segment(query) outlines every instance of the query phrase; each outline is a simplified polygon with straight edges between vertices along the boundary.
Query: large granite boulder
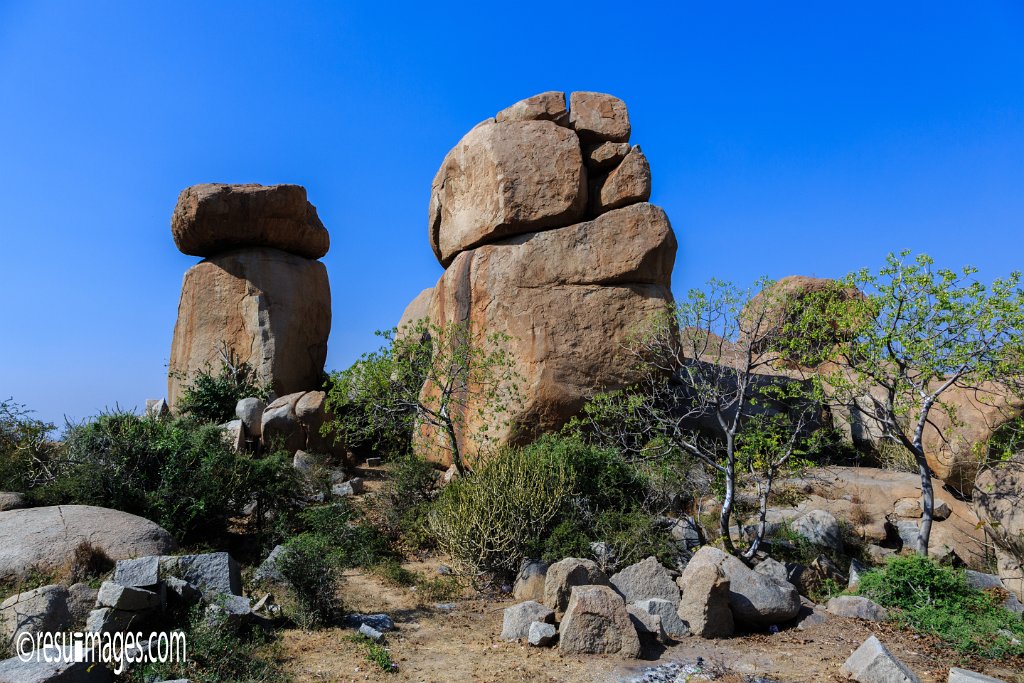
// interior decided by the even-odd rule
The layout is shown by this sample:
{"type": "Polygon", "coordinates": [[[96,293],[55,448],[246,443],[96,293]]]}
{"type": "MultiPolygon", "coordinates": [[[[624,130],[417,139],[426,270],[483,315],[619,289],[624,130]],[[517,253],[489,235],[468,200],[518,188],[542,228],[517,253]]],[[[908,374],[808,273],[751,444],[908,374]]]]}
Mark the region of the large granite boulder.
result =
{"type": "Polygon", "coordinates": [[[271,247],[310,259],[317,259],[325,255],[329,248],[329,235],[319,218],[315,207],[307,201],[306,189],[297,185],[282,185],[264,186],[256,184],[235,185],[211,183],[191,186],[181,192],[171,220],[172,235],[179,250],[186,254],[207,257],[240,247],[271,247]]]}
{"type": "Polygon", "coordinates": [[[447,155],[433,182],[430,204],[430,241],[438,260],[447,267],[460,252],[481,244],[517,234],[570,224],[583,216],[586,205],[586,176],[579,140],[573,131],[552,121],[532,120],[505,120],[500,123],[490,119],[473,128],[447,155]]]}
{"type": "Polygon", "coordinates": [[[682,598],[677,610],[677,615],[693,634],[705,638],[729,637],[733,634],[735,626],[730,603],[730,582],[718,566],[708,563],[696,567],[679,578],[678,582],[683,592],[682,598]]]}
{"type": "Polygon", "coordinates": [[[168,532],[152,521],[120,511],[93,506],[67,505],[23,509],[0,512],[0,576],[22,576],[33,570],[46,571],[59,570],[69,563],[79,545],[87,542],[114,560],[168,553],[176,549],[175,541],[168,532]]]}
{"type": "Polygon", "coordinates": [[[218,371],[225,348],[240,362],[247,363],[255,372],[260,381],[267,384],[276,395],[320,388],[331,321],[330,287],[324,264],[272,248],[243,248],[213,256],[192,267],[184,278],[170,356],[169,398],[172,408],[193,374],[204,369],[218,371]]]}
{"type": "MultiPolygon", "coordinates": [[[[638,379],[637,370],[620,356],[630,335],[664,310],[671,300],[670,283],[676,248],[675,237],[665,213],[655,205],[640,203],[603,214],[595,220],[559,229],[523,235],[461,253],[443,274],[433,291],[431,318],[437,324],[462,323],[476,339],[498,332],[509,336],[506,346],[519,379],[521,404],[512,406],[506,421],[494,421],[471,402],[462,408],[457,433],[463,453],[475,453],[480,445],[473,440],[484,422],[492,422],[488,434],[497,443],[521,443],[558,428],[579,411],[588,398],[601,390],[624,386],[638,379]]],[[[426,424],[417,440],[421,454],[448,466],[447,451],[428,448],[437,438],[426,424]]],[[[434,388],[427,384],[423,391],[428,394],[434,388]]]]}
{"type": "MultiPolygon", "coordinates": [[[[473,397],[458,401],[458,446],[470,461],[483,454],[475,435],[487,423],[489,447],[523,442],[564,425],[595,392],[623,387],[638,379],[637,370],[620,356],[625,342],[671,302],[671,276],[677,244],[665,212],[646,202],[651,191],[650,169],[640,147],[629,147],[630,123],[624,102],[608,94],[573,92],[567,117],[564,94],[549,92],[525,99],[476,126],[447,154],[433,182],[429,211],[429,243],[446,270],[429,295],[422,293],[401,318],[410,323],[429,297],[429,319],[434,325],[465,324],[472,339],[486,346],[490,335],[508,335],[507,354],[513,361],[519,398],[500,419],[482,412],[473,397]]],[[[417,451],[441,465],[450,464],[444,436],[424,424],[414,437],[417,451]]],[[[429,401],[438,389],[427,384],[422,397],[429,401]]]]}
{"type": "Polygon", "coordinates": [[[931,411],[923,436],[926,459],[934,475],[956,489],[969,492],[978,474],[982,459],[990,439],[1003,427],[1024,415],[1024,401],[1007,389],[991,383],[987,383],[977,388],[954,387],[941,394],[939,403],[931,411]]]}
{"type": "Polygon", "coordinates": [[[14,644],[21,633],[34,634],[61,632],[72,625],[72,618],[69,608],[69,593],[67,588],[61,585],[49,585],[11,596],[0,604],[0,636],[5,644],[14,644]]]}
{"type": "Polygon", "coordinates": [[[1024,553],[1024,475],[1024,454],[1018,454],[1005,463],[984,472],[976,478],[974,490],[974,504],[978,515],[988,531],[996,540],[995,546],[998,574],[1005,588],[1014,594],[1019,601],[1024,601],[1024,566],[1020,563],[1024,553]]]}

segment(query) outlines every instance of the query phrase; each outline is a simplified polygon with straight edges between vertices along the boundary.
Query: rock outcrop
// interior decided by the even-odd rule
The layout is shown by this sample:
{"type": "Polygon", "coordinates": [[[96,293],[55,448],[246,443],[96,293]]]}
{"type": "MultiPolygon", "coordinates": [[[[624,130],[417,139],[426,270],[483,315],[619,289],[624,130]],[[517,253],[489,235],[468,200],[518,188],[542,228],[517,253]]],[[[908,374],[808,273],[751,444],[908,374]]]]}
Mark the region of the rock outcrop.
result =
{"type": "Polygon", "coordinates": [[[301,186],[285,185],[266,187],[255,185],[197,185],[182,192],[172,218],[172,232],[179,247],[185,253],[204,256],[205,260],[189,269],[184,278],[170,356],[169,401],[172,407],[195,372],[207,369],[216,372],[225,353],[236,362],[247,364],[276,396],[320,388],[331,321],[330,289],[325,266],[315,259],[327,252],[329,237],[301,186]]]}
{"type": "Polygon", "coordinates": [[[176,546],[170,534],[152,521],[124,512],[100,507],[80,505],[65,505],[22,509],[0,512],[0,576],[24,576],[27,572],[57,570],[69,564],[78,546],[86,542],[115,560],[172,552],[176,546]]]}
{"type": "MultiPolygon", "coordinates": [[[[474,128],[447,155],[433,183],[430,205],[430,243],[446,271],[430,293],[429,317],[435,325],[464,324],[477,340],[496,333],[509,336],[506,348],[515,365],[520,399],[500,425],[490,426],[491,445],[522,442],[561,426],[596,392],[625,385],[636,379],[635,370],[619,356],[625,340],[671,302],[671,276],[677,244],[669,221],[663,210],[646,202],[650,195],[650,171],[642,151],[627,144],[631,127],[624,103],[610,95],[574,92],[567,118],[562,93],[545,93],[520,102],[474,128]]],[[[477,429],[487,420],[471,402],[459,417],[458,440],[463,453],[475,453],[477,429]]],[[[417,435],[418,449],[426,456],[446,466],[446,454],[430,447],[438,441],[429,426],[417,435]]],[[[419,298],[410,311],[423,304],[419,298]]]]}

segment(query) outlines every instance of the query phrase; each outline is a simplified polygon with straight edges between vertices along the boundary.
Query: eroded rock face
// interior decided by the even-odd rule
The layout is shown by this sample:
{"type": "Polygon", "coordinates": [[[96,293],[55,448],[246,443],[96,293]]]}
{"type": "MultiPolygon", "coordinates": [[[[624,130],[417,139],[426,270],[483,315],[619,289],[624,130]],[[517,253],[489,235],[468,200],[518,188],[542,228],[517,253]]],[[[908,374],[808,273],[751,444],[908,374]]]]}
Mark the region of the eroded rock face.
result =
{"type": "Polygon", "coordinates": [[[331,320],[330,291],[326,269],[322,263],[270,248],[243,248],[212,257],[192,267],[185,275],[172,344],[170,360],[169,397],[172,407],[189,380],[193,374],[208,367],[215,372],[219,369],[224,345],[234,353],[237,360],[248,364],[277,396],[321,386],[331,320]]]}
{"type": "Polygon", "coordinates": [[[325,255],[329,248],[329,234],[317,215],[316,208],[308,202],[305,188],[297,185],[282,185],[264,186],[256,184],[233,185],[213,183],[192,186],[182,191],[172,216],[171,229],[177,247],[185,254],[207,257],[240,247],[270,247],[283,250],[309,259],[317,259],[325,255]]]}
{"type": "MultiPolygon", "coordinates": [[[[519,377],[521,405],[515,406],[508,424],[491,425],[490,435],[498,443],[521,442],[558,428],[579,411],[586,399],[604,388],[624,386],[637,379],[634,369],[619,357],[629,335],[664,310],[671,297],[669,286],[677,243],[667,218],[660,208],[644,203],[616,210],[585,223],[554,230],[528,234],[459,254],[433,290],[431,318],[437,324],[465,323],[476,338],[499,332],[509,336],[506,346],[519,377]]],[[[475,453],[479,444],[471,442],[483,418],[470,406],[457,429],[462,453],[475,453]]],[[[444,459],[445,453],[424,452],[429,457],[444,459]]]]}

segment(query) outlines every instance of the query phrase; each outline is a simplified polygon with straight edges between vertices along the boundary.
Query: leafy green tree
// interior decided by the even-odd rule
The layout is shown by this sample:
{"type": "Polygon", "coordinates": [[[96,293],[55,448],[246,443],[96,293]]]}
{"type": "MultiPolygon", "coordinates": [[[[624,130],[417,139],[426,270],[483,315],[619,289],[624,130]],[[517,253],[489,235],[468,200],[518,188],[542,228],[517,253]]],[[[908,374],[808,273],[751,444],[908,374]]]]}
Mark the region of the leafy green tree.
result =
{"type": "Polygon", "coordinates": [[[335,417],[324,426],[325,433],[333,433],[337,440],[347,443],[368,443],[397,455],[408,448],[414,430],[425,425],[437,432],[439,439],[421,440],[423,449],[438,449],[448,455],[460,473],[464,474],[479,457],[481,452],[463,453],[462,443],[476,444],[478,452],[490,443],[494,427],[507,422],[509,411],[518,401],[518,379],[513,360],[507,349],[508,336],[503,334],[475,335],[462,323],[435,324],[423,319],[398,334],[392,330],[377,333],[387,342],[378,351],[366,354],[350,368],[332,375],[326,405],[335,417]]]}
{"type": "Polygon", "coordinates": [[[634,460],[658,459],[681,453],[705,465],[720,481],[723,495],[718,527],[727,550],[749,562],[759,549],[766,531],[767,502],[776,477],[803,464],[803,456],[816,447],[816,430],[820,414],[816,382],[790,378],[777,350],[783,329],[777,319],[778,303],[771,295],[752,296],[727,283],[713,280],[705,291],[695,290],[633,339],[626,350],[644,372],[645,379],[628,389],[599,395],[586,406],[575,427],[603,443],[615,446],[634,460]],[[756,488],[760,503],[754,538],[744,550],[737,547],[732,538],[731,521],[734,514],[738,479],[756,488]]]}
{"type": "Polygon", "coordinates": [[[906,449],[914,457],[921,480],[923,512],[917,551],[927,555],[933,517],[934,499],[931,469],[924,450],[925,429],[929,425],[939,428],[931,418],[936,407],[955,417],[954,407],[943,402],[943,397],[953,389],[974,390],[981,398],[999,391],[1019,392],[1024,369],[1024,299],[1019,272],[986,286],[975,278],[977,270],[969,266],[958,270],[935,268],[933,260],[924,254],[911,259],[906,250],[898,255],[890,254],[880,271],[860,270],[835,283],[834,288],[855,287],[864,294],[863,298],[842,300],[820,294],[819,305],[805,307],[800,317],[788,324],[787,344],[804,365],[817,365],[831,400],[844,406],[855,405],[861,414],[877,426],[886,439],[906,449]],[[833,331],[837,323],[852,332],[847,339],[836,339],[833,331]]]}

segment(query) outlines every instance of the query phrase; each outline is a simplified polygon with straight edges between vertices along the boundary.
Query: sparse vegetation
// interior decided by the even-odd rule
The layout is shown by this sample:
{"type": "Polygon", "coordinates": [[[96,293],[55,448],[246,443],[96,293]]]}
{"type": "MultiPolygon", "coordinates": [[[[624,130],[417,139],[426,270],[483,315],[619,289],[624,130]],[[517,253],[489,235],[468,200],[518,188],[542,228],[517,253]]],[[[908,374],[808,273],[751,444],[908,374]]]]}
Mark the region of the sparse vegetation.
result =
{"type": "Polygon", "coordinates": [[[437,325],[423,319],[399,335],[393,330],[378,333],[386,342],[378,351],[366,354],[348,370],[332,375],[326,406],[337,417],[324,426],[324,431],[349,444],[370,444],[385,454],[400,455],[409,451],[414,429],[428,426],[437,432],[437,438],[422,439],[420,449],[435,451],[436,461],[451,461],[463,474],[474,466],[489,449],[492,432],[507,420],[510,409],[519,401],[517,376],[512,359],[506,349],[508,337],[500,334],[476,335],[463,323],[437,325]],[[474,444],[469,452],[464,449],[463,443],[474,444]]]}
{"type": "Polygon", "coordinates": [[[1020,616],[1012,613],[1002,607],[1003,595],[978,590],[970,587],[962,570],[940,565],[931,559],[917,555],[892,557],[884,567],[864,574],[859,585],[859,593],[890,609],[894,620],[899,624],[939,637],[961,653],[989,657],[1024,654],[1024,623],[1020,616]]]}

